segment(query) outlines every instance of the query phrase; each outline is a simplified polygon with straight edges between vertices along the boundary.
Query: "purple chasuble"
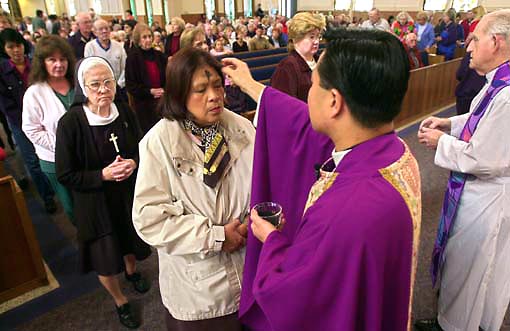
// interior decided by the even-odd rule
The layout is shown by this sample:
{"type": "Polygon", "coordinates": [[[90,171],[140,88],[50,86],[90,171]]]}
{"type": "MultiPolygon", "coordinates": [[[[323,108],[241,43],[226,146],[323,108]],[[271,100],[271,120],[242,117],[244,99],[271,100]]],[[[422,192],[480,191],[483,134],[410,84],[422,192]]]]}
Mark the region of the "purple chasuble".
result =
{"type": "MultiPolygon", "coordinates": [[[[454,225],[455,217],[465,183],[470,174],[468,174],[452,171],[448,180],[447,189],[445,193],[439,225],[432,256],[431,270],[432,282],[434,286],[444,261],[444,253],[448,240],[450,231],[454,225]]],[[[470,115],[459,137],[459,140],[469,142],[476,129],[479,122],[483,116],[490,103],[499,92],[505,87],[510,85],[510,69],[509,62],[505,62],[499,66],[488,89],[480,102],[470,115]]]]}
{"type": "Polygon", "coordinates": [[[409,322],[412,272],[415,259],[413,252],[417,246],[416,235],[419,229],[419,205],[419,177],[416,162],[395,133],[383,135],[358,145],[344,157],[335,171],[334,183],[302,214],[308,193],[315,180],[314,164],[323,162],[330,156],[333,146],[329,139],[315,132],[311,127],[306,105],[268,87],[262,97],[256,138],[252,196],[252,203],[269,200],[281,203],[288,222],[282,232],[273,232],[263,245],[249,232],[240,310],[241,321],[251,330],[262,331],[319,330],[338,331],[361,330],[406,330],[409,322]],[[405,195],[411,190],[398,185],[413,181],[416,197],[405,195]]]}

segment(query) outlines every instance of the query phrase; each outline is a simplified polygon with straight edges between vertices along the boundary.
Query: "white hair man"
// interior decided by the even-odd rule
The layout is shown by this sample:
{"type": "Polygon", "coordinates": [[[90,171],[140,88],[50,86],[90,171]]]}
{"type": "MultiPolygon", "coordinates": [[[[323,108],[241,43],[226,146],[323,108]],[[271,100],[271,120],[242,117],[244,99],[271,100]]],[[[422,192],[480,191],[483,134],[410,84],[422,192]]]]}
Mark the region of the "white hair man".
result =
{"type": "Polygon", "coordinates": [[[384,31],[390,31],[390,26],[387,20],[381,17],[379,9],[375,8],[372,8],[368,13],[368,15],[369,19],[363,22],[361,26],[363,28],[372,29],[376,29],[384,31]]]}
{"type": "Polygon", "coordinates": [[[84,57],[97,56],[104,58],[108,61],[113,69],[118,84],[121,88],[125,88],[125,67],[127,55],[121,43],[111,39],[109,23],[102,19],[97,19],[93,25],[93,30],[97,38],[88,42],[85,47],[84,53],[84,57]]]}
{"type": "Polygon", "coordinates": [[[86,44],[90,41],[96,37],[92,32],[92,20],[90,14],[87,12],[80,12],[75,16],[75,20],[78,26],[78,31],[71,37],[67,40],[75,51],[75,55],[77,60],[78,60],[84,57],[84,49],[86,44]]]}
{"type": "Polygon", "coordinates": [[[422,122],[418,135],[420,142],[435,149],[435,164],[451,171],[432,260],[433,279],[439,279],[438,321],[419,321],[416,327],[421,330],[474,330],[495,331],[500,330],[510,298],[510,245],[508,239],[510,235],[510,189],[510,156],[508,145],[510,134],[507,127],[510,122],[510,9],[493,12],[483,17],[475,29],[467,51],[471,53],[470,67],[486,77],[486,84],[472,101],[469,113],[445,119],[430,117],[422,122]],[[427,323],[435,328],[420,328],[427,323]]]}

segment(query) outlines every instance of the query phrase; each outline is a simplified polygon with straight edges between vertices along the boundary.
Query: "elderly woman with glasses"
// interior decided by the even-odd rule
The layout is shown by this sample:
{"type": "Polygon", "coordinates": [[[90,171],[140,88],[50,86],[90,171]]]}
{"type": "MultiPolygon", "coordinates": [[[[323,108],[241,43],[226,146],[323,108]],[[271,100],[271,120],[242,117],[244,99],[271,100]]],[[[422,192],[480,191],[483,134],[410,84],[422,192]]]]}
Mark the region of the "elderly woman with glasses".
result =
{"type": "Polygon", "coordinates": [[[282,60],[277,67],[271,78],[271,86],[289,95],[306,102],[308,97],[308,92],[312,84],[311,79],[311,74],[317,63],[320,38],[322,30],[326,27],[324,17],[306,12],[295,14],[289,24],[289,56],[282,60]]]}
{"type": "Polygon", "coordinates": [[[136,260],[144,259],[150,255],[150,248],[137,236],[131,221],[131,212],[138,159],[138,143],[141,138],[141,131],[133,113],[124,102],[114,101],[116,90],[116,83],[112,67],[101,57],[88,57],[79,64],[77,71],[77,97],[72,107],[59,121],[56,140],[56,169],[58,180],[72,191],[75,204],[81,267],[82,272],[96,271],[100,281],[115,301],[120,322],[128,328],[137,328],[140,324],[131,311],[128,301],[122,290],[116,275],[124,271],[125,278],[133,284],[135,290],[141,294],[149,290],[149,284],[136,270],[136,260]]]}

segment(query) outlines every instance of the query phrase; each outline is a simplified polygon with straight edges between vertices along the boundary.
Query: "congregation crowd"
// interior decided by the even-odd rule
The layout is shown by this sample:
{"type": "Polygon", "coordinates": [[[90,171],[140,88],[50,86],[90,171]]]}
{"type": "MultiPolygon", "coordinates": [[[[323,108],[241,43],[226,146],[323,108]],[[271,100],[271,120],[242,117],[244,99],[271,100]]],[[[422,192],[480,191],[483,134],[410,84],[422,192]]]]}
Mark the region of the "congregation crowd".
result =
{"type": "Polygon", "coordinates": [[[222,16],[191,23],[174,16],[168,25],[138,23],[128,9],[124,17],[105,20],[91,11],[69,16],[46,15],[41,11],[16,23],[5,13],[0,13],[0,119],[8,139],[0,148],[11,147],[10,161],[23,166],[7,166],[22,189],[28,187],[31,178],[48,214],[56,213],[55,195],[77,231],[80,272],[94,272],[115,303],[121,324],[131,329],[141,326],[117,277],[121,272],[140,294],[150,290],[150,284],[137,268],[137,261],[146,259],[155,247],[159,261],[159,282],[167,330],[275,330],[409,330],[421,217],[420,175],[418,165],[407,145],[396,135],[393,121],[399,113],[411,70],[427,65],[431,51],[452,60],[456,47],[468,49],[460,70],[459,116],[449,119],[429,118],[420,123],[419,142],[436,150],[435,164],[452,171],[443,208],[432,265],[433,281],[439,283],[439,318],[416,323],[419,330],[499,331],[510,299],[510,262],[507,185],[510,172],[510,153],[504,139],[510,101],[510,11],[502,10],[487,14],[481,5],[466,13],[463,19],[451,8],[439,16],[420,11],[414,20],[406,11],[386,20],[375,7],[365,19],[302,12],[289,19],[280,15],[267,15],[259,6],[255,17],[230,20],[222,16]],[[247,64],[233,56],[238,53],[288,47],[288,55],[278,63],[268,87],[253,79],[247,64]],[[258,102],[254,123],[227,108],[238,91],[258,102]],[[250,207],[266,200],[280,203],[284,216],[279,224],[271,224],[250,207]],[[470,206],[476,199],[481,207],[470,206]]]}

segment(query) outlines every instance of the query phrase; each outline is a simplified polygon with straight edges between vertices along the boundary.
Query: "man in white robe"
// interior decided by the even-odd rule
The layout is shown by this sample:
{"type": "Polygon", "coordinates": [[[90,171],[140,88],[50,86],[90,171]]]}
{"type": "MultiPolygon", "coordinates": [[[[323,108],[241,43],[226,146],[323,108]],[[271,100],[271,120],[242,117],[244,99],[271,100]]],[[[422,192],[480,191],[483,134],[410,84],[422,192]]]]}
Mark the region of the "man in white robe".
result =
{"type": "Polygon", "coordinates": [[[468,175],[449,234],[442,265],[439,271],[439,288],[438,321],[442,330],[451,331],[499,331],[510,299],[510,93],[508,69],[510,55],[510,10],[500,10],[484,16],[473,33],[474,37],[467,50],[472,52],[470,67],[486,77],[487,83],[472,101],[469,113],[445,119],[430,117],[422,122],[418,135],[420,142],[436,149],[435,164],[446,169],[468,175]],[[489,90],[497,72],[502,82],[506,80],[507,84],[489,101],[469,141],[458,138],[470,116],[477,109],[489,90]],[[500,77],[504,70],[506,77],[500,77]]]}

